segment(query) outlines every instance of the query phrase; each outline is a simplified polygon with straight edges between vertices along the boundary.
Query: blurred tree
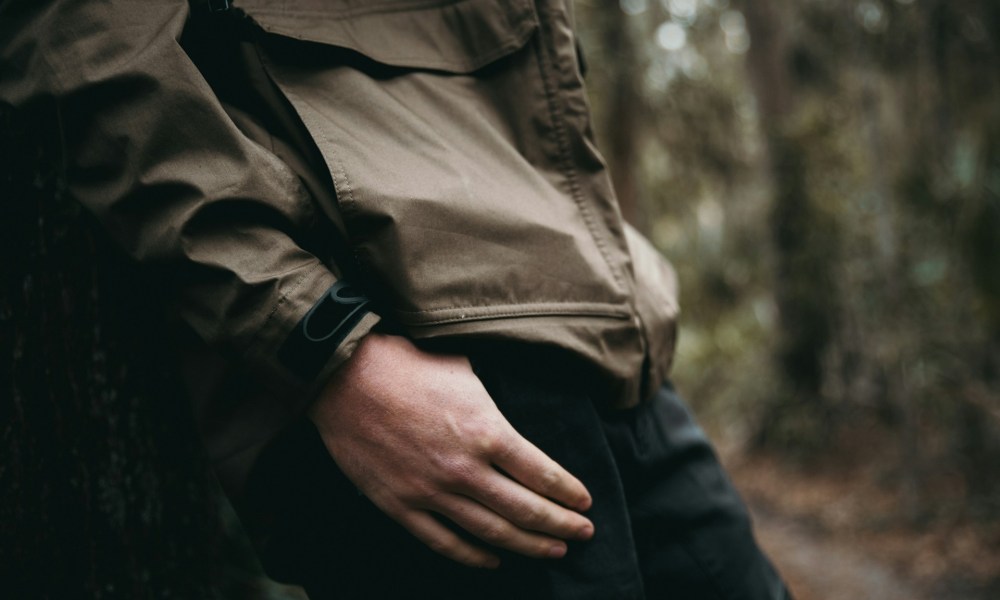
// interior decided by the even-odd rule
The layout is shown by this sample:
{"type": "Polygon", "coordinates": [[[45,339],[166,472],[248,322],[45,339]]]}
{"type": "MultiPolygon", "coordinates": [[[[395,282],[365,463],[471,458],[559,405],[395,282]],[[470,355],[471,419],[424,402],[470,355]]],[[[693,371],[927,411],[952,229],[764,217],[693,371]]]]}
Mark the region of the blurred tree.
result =
{"type": "Polygon", "coordinates": [[[639,199],[639,154],[641,147],[636,141],[640,134],[639,130],[647,119],[642,88],[641,74],[644,67],[644,61],[637,45],[641,38],[634,33],[627,15],[613,3],[607,2],[594,9],[600,13],[595,18],[601,30],[603,51],[617,58],[613,67],[598,74],[599,85],[605,89],[608,96],[595,118],[602,123],[604,155],[614,176],[613,180],[623,217],[641,231],[646,229],[648,223],[639,199]]]}
{"type": "MultiPolygon", "coordinates": [[[[792,398],[776,407],[780,409],[801,403],[823,404],[823,359],[830,343],[836,312],[830,306],[833,290],[832,264],[836,256],[836,224],[817,209],[806,177],[808,145],[814,141],[815,134],[798,104],[799,86],[812,74],[803,68],[796,69],[797,40],[791,40],[782,17],[791,11],[779,0],[754,0],[743,3],[751,43],[746,56],[750,79],[757,99],[759,119],[768,151],[774,198],[771,210],[770,228],[775,251],[774,293],[779,317],[777,357],[792,391],[792,398]]],[[[766,424],[760,431],[765,434],[769,431],[766,424]]]]}
{"type": "Polygon", "coordinates": [[[587,80],[596,110],[596,132],[624,196],[637,191],[646,231],[679,269],[684,313],[675,375],[701,408],[739,439],[755,439],[787,453],[825,455],[857,447],[857,437],[867,430],[881,449],[880,465],[907,505],[902,513],[916,520],[953,506],[994,506],[989,514],[1000,516],[998,478],[982,476],[1000,457],[1000,352],[997,341],[1000,281],[1000,102],[1000,4],[986,0],[809,0],[621,0],[616,4],[579,0],[580,30],[591,67],[587,80]],[[945,479],[960,471],[964,484],[948,488],[969,495],[967,503],[935,503],[945,479]],[[631,125],[619,106],[632,106],[642,123],[631,125]]]}

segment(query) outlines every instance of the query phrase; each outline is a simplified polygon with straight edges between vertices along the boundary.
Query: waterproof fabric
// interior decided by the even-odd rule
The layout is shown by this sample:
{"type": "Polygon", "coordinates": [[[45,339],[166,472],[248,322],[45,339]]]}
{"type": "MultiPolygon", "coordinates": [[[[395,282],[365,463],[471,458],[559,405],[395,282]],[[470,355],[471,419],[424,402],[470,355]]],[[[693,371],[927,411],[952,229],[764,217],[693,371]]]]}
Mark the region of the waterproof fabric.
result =
{"type": "Polygon", "coordinates": [[[227,488],[236,490],[259,449],[294,418],[380,317],[414,339],[502,339],[563,348],[593,368],[610,404],[632,407],[660,385],[670,365],[677,309],[674,273],[650,245],[622,223],[605,166],[593,143],[568,1],[558,0],[238,0],[223,16],[191,9],[185,0],[10,0],[0,3],[0,99],[27,115],[60,123],[67,193],[90,209],[129,255],[144,265],[194,335],[186,353],[202,432],[227,488]],[[332,284],[346,275],[367,292],[377,310],[357,323],[314,380],[302,381],[281,361],[279,351],[289,334],[332,284]]]}
{"type": "MultiPolygon", "coordinates": [[[[486,335],[561,346],[590,359],[620,385],[618,402],[627,405],[638,402],[642,363],[651,349],[649,364],[665,369],[672,349],[673,277],[663,261],[639,236],[625,233],[604,164],[591,141],[589,117],[568,4],[554,1],[468,0],[457,2],[372,1],[363,3],[298,0],[273,8],[270,2],[246,0],[239,4],[269,35],[261,40],[265,67],[316,139],[337,191],[337,204],[326,209],[342,218],[362,267],[363,284],[383,305],[382,314],[403,325],[413,338],[486,335]]],[[[649,374],[652,386],[663,379],[663,371],[649,374]]]]}

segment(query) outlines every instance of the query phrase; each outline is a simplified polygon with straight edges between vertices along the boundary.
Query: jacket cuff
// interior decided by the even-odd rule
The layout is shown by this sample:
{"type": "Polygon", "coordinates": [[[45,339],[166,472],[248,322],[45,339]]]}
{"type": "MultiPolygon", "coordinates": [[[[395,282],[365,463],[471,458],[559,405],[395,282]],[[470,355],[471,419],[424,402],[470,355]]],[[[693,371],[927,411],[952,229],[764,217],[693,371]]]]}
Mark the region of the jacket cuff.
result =
{"type": "Polygon", "coordinates": [[[367,298],[356,288],[344,280],[337,280],[331,272],[320,264],[316,268],[306,270],[291,282],[275,304],[245,358],[249,364],[261,367],[265,378],[286,396],[290,391],[299,402],[308,402],[321,388],[336,368],[348,360],[363,338],[381,320],[378,315],[370,311],[367,298]]]}

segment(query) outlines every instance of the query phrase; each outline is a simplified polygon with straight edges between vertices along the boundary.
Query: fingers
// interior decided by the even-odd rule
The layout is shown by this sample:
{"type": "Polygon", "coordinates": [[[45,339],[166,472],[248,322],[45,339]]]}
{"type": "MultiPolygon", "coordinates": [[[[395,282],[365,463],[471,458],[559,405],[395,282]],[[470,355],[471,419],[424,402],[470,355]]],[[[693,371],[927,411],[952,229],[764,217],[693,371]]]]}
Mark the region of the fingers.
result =
{"type": "Polygon", "coordinates": [[[567,547],[565,542],[539,533],[522,529],[496,513],[471,499],[456,495],[449,497],[447,503],[442,507],[441,514],[448,518],[467,531],[490,545],[506,549],[532,558],[562,558],[566,553],[567,547]]]}
{"type": "Polygon", "coordinates": [[[452,560],[471,567],[486,568],[497,568],[500,563],[499,557],[462,539],[433,518],[430,514],[423,512],[411,512],[405,518],[401,518],[400,523],[432,550],[452,560]]]}
{"type": "Polygon", "coordinates": [[[560,539],[587,540],[593,535],[594,527],[590,520],[577,512],[567,509],[528,489],[498,472],[492,470],[482,481],[478,489],[469,491],[470,496],[520,528],[533,531],[560,539]]]}
{"type": "Polygon", "coordinates": [[[589,493],[581,482],[523,437],[511,430],[512,434],[494,451],[491,457],[495,465],[503,470],[527,488],[541,495],[577,510],[584,511],[590,508],[592,502],[589,493]]]}

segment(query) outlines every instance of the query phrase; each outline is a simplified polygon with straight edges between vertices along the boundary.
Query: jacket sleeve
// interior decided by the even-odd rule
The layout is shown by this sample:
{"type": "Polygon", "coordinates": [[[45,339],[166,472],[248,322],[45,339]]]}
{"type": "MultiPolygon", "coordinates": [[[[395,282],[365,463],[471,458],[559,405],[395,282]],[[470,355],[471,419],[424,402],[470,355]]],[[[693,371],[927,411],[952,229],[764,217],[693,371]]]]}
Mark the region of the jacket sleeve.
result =
{"type": "MultiPolygon", "coordinates": [[[[288,340],[295,337],[313,306],[337,295],[327,293],[337,282],[335,271],[302,247],[303,228],[316,217],[314,205],[298,177],[274,154],[241,134],[179,42],[190,12],[187,0],[0,0],[0,100],[30,114],[44,114],[60,123],[67,192],[95,215],[120,246],[164,284],[169,302],[206,342],[245,362],[256,371],[287,385],[290,392],[307,393],[345,359],[378,318],[373,313],[353,313],[318,367],[304,376],[293,367],[303,350],[301,330],[290,354],[288,340]]],[[[310,340],[331,336],[305,335],[310,340]]]]}

